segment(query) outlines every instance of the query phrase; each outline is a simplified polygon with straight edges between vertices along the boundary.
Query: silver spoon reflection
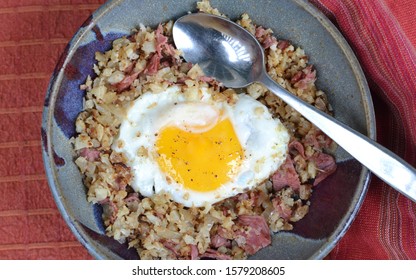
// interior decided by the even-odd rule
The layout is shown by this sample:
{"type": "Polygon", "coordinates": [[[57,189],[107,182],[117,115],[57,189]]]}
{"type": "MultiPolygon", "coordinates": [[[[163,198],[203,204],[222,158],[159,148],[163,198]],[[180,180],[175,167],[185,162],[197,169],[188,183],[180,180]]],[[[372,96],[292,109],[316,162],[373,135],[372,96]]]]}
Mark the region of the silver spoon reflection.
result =
{"type": "Polygon", "coordinates": [[[254,82],[260,82],[276,95],[320,129],[340,146],[385,182],[412,200],[416,203],[416,170],[403,160],[393,153],[369,138],[359,133],[288,92],[269,77],[265,69],[265,60],[262,47],[252,34],[233,22],[221,17],[201,13],[185,15],[178,19],[173,26],[173,37],[177,48],[183,51],[183,55],[186,61],[199,65],[207,76],[213,76],[227,87],[234,88],[243,88],[254,82]]]}

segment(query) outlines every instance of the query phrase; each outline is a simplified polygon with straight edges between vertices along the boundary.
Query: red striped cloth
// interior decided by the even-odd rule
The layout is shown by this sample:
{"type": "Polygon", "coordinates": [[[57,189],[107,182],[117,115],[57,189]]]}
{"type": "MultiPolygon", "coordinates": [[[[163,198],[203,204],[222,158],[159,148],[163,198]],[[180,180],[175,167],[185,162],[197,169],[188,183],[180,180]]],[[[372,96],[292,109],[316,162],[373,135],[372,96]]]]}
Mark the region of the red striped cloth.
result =
{"type": "MultiPolygon", "coordinates": [[[[416,11],[416,2],[411,0],[399,1],[321,0],[310,1],[323,11],[339,28],[355,52],[362,66],[368,80],[374,101],[377,124],[377,136],[378,142],[390,149],[415,167],[416,164],[416,52],[415,47],[416,33],[412,27],[416,22],[413,15],[416,11]]],[[[328,259],[416,259],[416,204],[399,194],[377,178],[373,178],[369,191],[363,206],[355,222],[336,248],[329,254],[328,259]]]]}
{"type": "MultiPolygon", "coordinates": [[[[0,56],[4,67],[0,67],[0,259],[88,259],[92,258],[74,237],[59,214],[48,188],[43,169],[39,136],[41,115],[45,91],[51,74],[60,54],[68,41],[82,23],[104,0],[14,0],[0,2],[0,56]]],[[[379,142],[400,155],[416,166],[416,51],[416,33],[415,24],[416,0],[383,0],[373,1],[351,0],[310,0],[336,24],[352,46],[367,75],[375,105],[379,142]]],[[[375,178],[372,182],[367,196],[357,218],[345,236],[327,258],[332,259],[416,259],[416,205],[375,178]]]]}
{"type": "Polygon", "coordinates": [[[43,167],[40,140],[40,124],[46,89],[53,70],[61,53],[70,39],[85,19],[105,1],[102,0],[2,0],[0,4],[0,56],[1,60],[0,75],[0,259],[88,259],[92,258],[71,232],[58,211],[48,187],[43,167]]]}

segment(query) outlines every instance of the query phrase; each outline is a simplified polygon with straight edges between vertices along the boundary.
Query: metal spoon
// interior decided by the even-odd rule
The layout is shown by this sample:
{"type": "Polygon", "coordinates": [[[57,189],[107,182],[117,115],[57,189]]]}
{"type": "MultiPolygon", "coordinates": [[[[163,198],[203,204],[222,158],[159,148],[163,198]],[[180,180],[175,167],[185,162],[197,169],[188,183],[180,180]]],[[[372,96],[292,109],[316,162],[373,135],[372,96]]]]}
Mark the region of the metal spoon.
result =
{"type": "Polygon", "coordinates": [[[272,92],[314,124],[333,140],[385,182],[412,200],[416,203],[416,170],[402,159],[374,141],[347,126],[288,92],[269,77],[265,69],[265,60],[262,47],[253,35],[237,24],[224,18],[207,14],[199,13],[184,16],[178,19],[173,26],[173,37],[177,48],[183,51],[183,55],[186,60],[195,64],[198,63],[206,75],[214,77],[228,88],[243,88],[254,82],[260,82],[272,92]]]}

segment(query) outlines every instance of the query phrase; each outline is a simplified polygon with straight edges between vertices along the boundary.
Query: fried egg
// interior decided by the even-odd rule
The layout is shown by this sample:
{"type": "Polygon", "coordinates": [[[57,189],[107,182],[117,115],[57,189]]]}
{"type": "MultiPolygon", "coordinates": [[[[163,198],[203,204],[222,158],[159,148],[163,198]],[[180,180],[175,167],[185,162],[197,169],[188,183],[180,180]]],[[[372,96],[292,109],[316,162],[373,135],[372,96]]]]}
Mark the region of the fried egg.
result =
{"type": "Polygon", "coordinates": [[[231,197],[255,187],[270,177],[286,159],[289,135],[286,129],[279,120],[273,118],[266,107],[260,102],[245,94],[239,94],[237,101],[233,104],[213,99],[206,88],[183,94],[178,87],[172,86],[162,93],[145,93],[134,101],[120,127],[119,135],[113,146],[113,150],[126,154],[133,176],[132,189],[147,197],[163,192],[170,194],[171,199],[188,207],[199,207],[211,205],[226,198],[231,197]]]}

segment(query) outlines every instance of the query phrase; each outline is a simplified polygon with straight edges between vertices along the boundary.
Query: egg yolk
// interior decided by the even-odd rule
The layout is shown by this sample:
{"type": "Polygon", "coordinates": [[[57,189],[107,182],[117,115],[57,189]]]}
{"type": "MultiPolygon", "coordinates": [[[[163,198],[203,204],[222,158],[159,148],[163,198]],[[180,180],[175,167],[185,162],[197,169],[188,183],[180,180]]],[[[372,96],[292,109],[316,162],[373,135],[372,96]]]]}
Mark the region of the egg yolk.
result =
{"type": "Polygon", "coordinates": [[[225,119],[220,121],[212,129],[199,133],[194,133],[183,130],[177,127],[166,127],[159,132],[156,142],[156,148],[159,155],[157,161],[162,171],[172,179],[181,184],[188,189],[200,192],[206,192],[215,190],[227,182],[237,174],[242,162],[244,155],[241,145],[230,120],[225,119]]]}

